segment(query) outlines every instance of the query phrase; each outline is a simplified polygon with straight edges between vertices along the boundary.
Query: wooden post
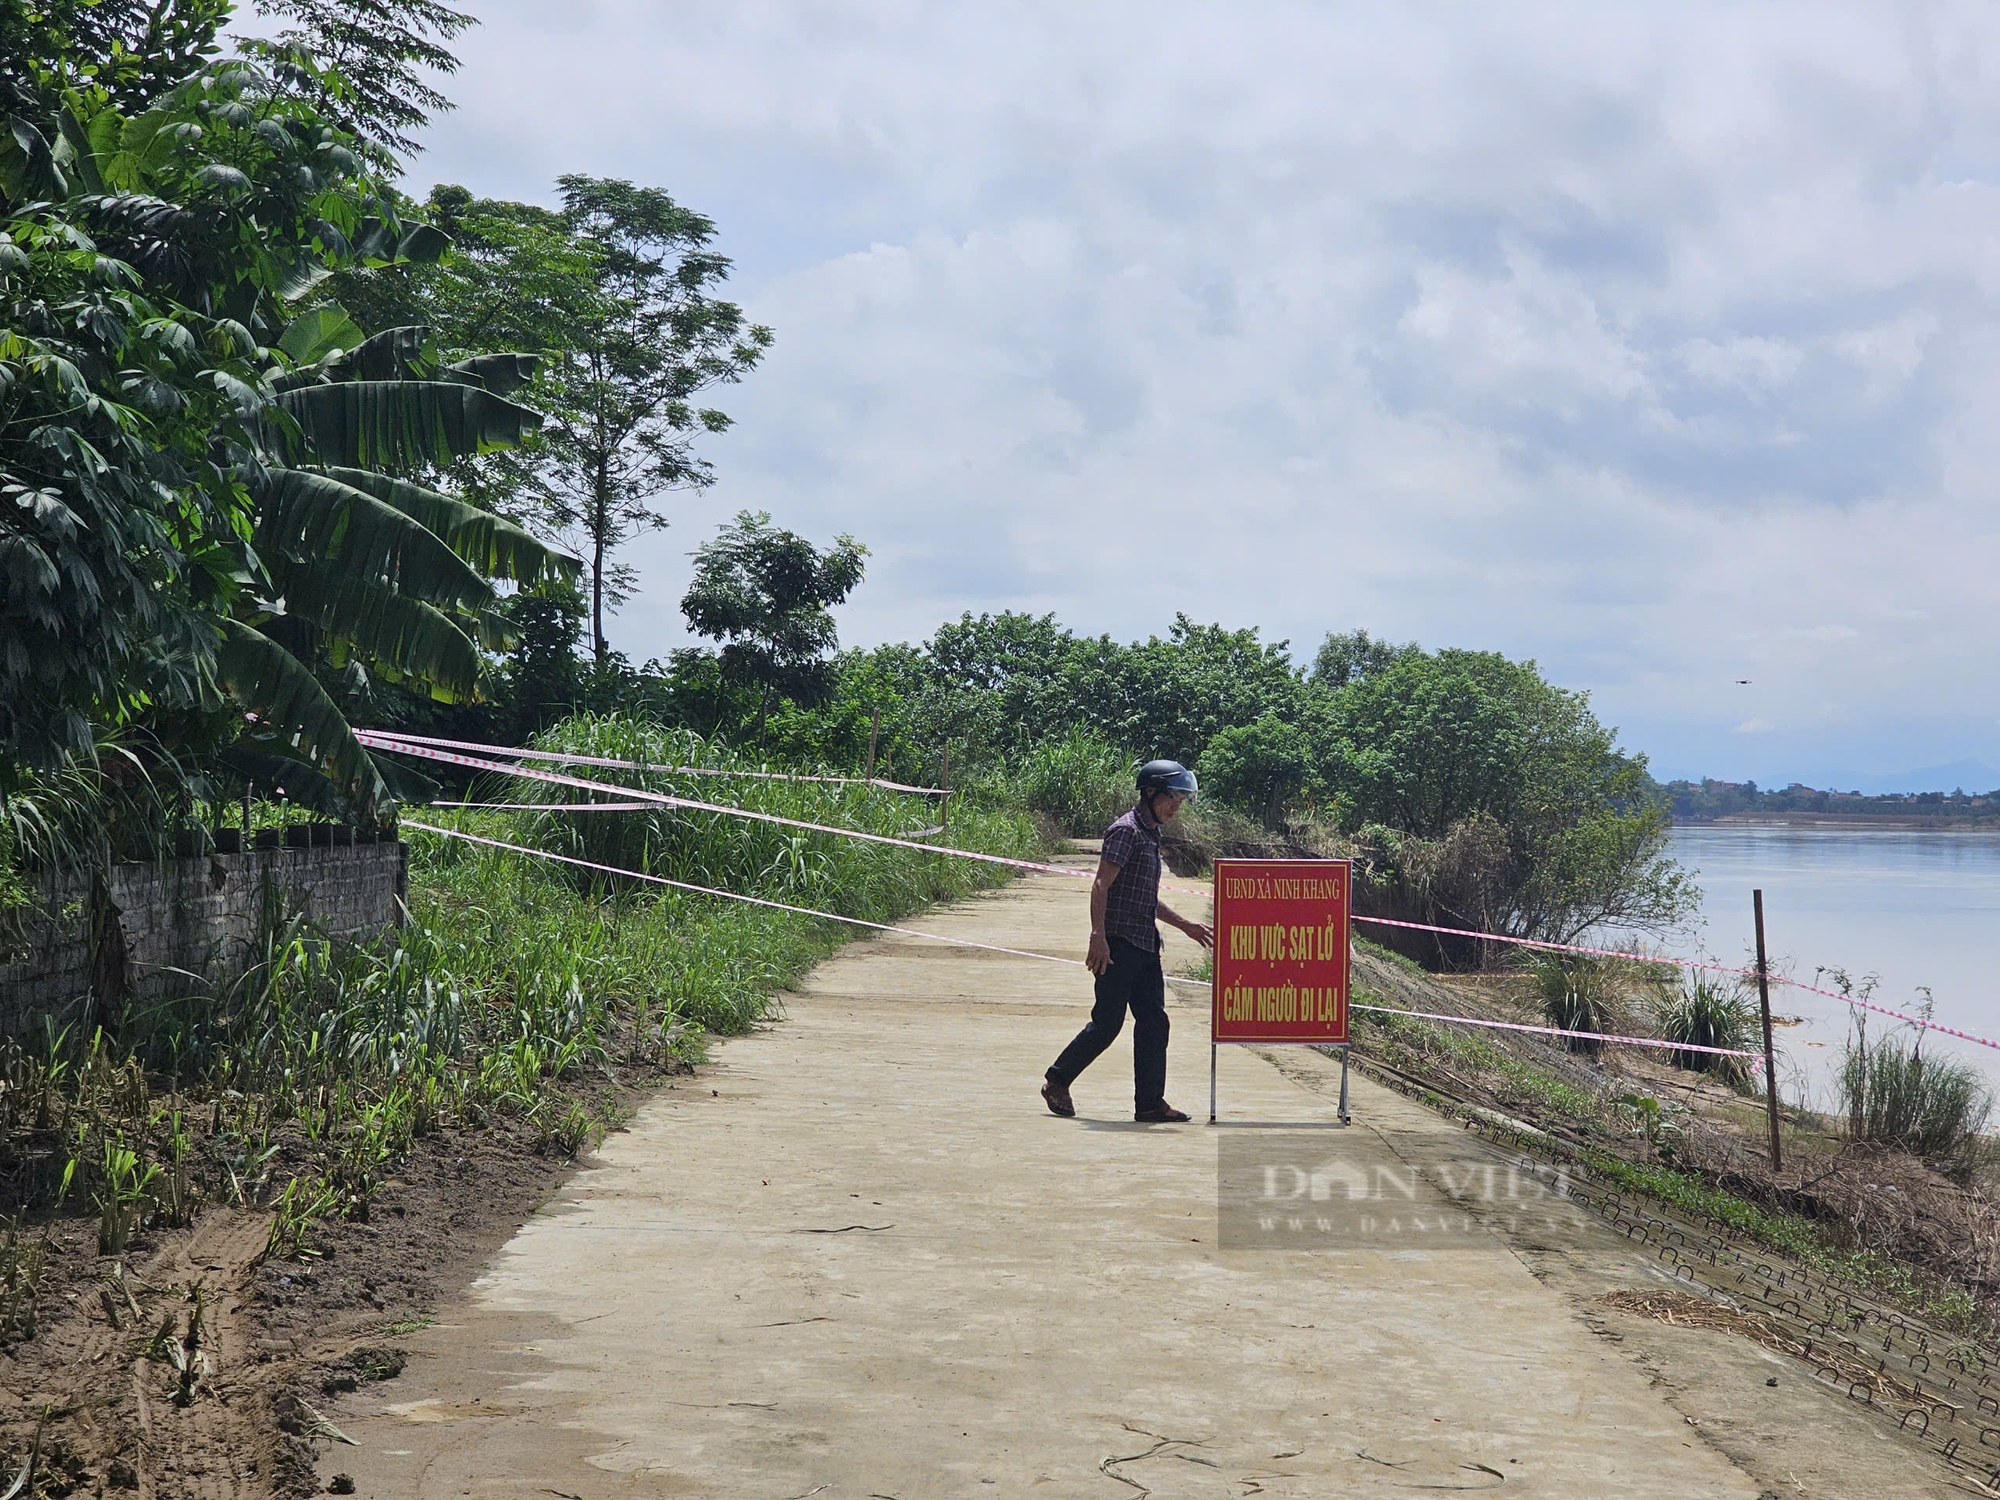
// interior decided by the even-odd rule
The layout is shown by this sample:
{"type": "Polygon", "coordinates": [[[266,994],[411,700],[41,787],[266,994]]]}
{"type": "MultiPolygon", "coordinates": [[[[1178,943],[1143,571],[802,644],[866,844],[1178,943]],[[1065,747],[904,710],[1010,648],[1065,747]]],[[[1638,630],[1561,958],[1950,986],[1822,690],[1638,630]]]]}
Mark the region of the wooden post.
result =
{"type": "Polygon", "coordinates": [[[949,742],[946,741],[943,749],[941,779],[941,786],[943,793],[941,800],[940,827],[941,837],[948,832],[948,825],[950,792],[949,773],[950,769],[949,752],[949,742]]]}
{"type": "Polygon", "coordinates": [[[246,781],[243,799],[243,821],[242,846],[247,853],[252,843],[251,831],[252,801],[254,790],[254,782],[246,781]]]}
{"type": "Polygon", "coordinates": [[[864,777],[869,780],[874,780],[877,754],[877,748],[881,723],[881,712],[878,706],[872,713],[871,730],[867,753],[864,777]]]}
{"type": "Polygon", "coordinates": [[[1762,1019],[1767,1105],[1772,1163],[1774,1173],[1781,1170],[1780,1118],[1774,1060],[1773,1027],[1770,1004],[1762,890],[1757,888],[1753,893],[1756,946],[1756,970],[1762,1019]]]}

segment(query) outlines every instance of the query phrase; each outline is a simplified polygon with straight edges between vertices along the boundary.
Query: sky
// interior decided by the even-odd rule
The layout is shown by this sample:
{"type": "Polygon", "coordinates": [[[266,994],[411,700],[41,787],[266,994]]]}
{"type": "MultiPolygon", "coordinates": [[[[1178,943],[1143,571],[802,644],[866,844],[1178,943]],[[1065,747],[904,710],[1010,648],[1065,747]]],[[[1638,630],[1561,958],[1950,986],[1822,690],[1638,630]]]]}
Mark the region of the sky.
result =
{"type": "Polygon", "coordinates": [[[1177,614],[1260,630],[1307,659],[1328,629],[1505,652],[1580,690],[1659,773],[1849,786],[1915,767],[1999,762],[2000,436],[2000,11],[1976,4],[1520,5],[794,3],[465,0],[480,18],[411,182],[459,181],[480,194],[547,201],[569,170],[659,185],[716,220],[735,299],[777,335],[763,368],[716,398],[736,426],[703,444],[719,482],[666,500],[673,527],[633,547],[642,589],[609,633],[637,661],[686,641],[678,606],[695,546],[746,507],[820,542],[850,532],[871,549],[868,579],[839,616],[844,643],[920,640],[961,611],[1052,611],[1075,629],[1131,640],[1166,632],[1177,614]]]}

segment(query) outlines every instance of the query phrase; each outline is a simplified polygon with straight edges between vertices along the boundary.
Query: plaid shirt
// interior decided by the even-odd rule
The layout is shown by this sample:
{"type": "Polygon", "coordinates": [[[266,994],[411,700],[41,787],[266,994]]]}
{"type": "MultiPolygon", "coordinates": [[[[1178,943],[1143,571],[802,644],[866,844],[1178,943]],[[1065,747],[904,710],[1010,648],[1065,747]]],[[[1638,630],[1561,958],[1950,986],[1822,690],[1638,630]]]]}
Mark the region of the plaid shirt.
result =
{"type": "Polygon", "coordinates": [[[1162,871],[1160,826],[1142,803],[1110,825],[1102,839],[1102,857],[1119,867],[1119,874],[1106,893],[1105,936],[1124,940],[1150,952],[1160,951],[1162,943],[1156,924],[1159,886],[1162,871]]]}

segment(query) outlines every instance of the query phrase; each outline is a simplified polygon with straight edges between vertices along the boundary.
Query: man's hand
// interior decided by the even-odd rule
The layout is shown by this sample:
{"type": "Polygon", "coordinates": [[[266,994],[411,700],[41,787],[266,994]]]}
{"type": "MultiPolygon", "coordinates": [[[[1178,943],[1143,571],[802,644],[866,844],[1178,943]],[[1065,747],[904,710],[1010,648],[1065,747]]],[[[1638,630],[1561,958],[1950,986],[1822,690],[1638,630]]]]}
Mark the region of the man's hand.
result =
{"type": "Polygon", "coordinates": [[[1108,942],[1102,932],[1093,931],[1089,938],[1085,963],[1086,968],[1095,975],[1102,975],[1110,967],[1111,957],[1108,942]]]}
{"type": "Polygon", "coordinates": [[[1212,948],[1214,940],[1213,931],[1208,925],[1184,918],[1164,902],[1158,902],[1157,909],[1160,918],[1176,928],[1205,948],[1212,948]]]}

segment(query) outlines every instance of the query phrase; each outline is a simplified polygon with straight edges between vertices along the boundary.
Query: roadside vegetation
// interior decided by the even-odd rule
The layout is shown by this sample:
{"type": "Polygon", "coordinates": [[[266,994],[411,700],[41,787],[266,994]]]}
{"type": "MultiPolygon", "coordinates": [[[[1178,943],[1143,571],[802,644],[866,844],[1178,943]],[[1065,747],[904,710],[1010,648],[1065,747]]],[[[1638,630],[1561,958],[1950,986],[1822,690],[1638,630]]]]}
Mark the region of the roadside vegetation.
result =
{"type": "MultiPolygon", "coordinates": [[[[1991,1103],[1974,1070],[1936,1056],[1903,1031],[1869,1042],[1857,1027],[1830,1114],[1787,1105],[1783,1112],[1784,1171],[1771,1170],[1760,1080],[1733,1061],[1700,1054],[1611,1047],[1595,1055],[1547,1039],[1357,1009],[1353,1027],[1359,1055],[1386,1080],[1448,1114],[1525,1124],[1548,1154],[1581,1167],[1594,1180],[1649,1196],[1683,1213],[1712,1220],[1962,1338],[2000,1338],[2000,1209],[1989,1188],[1996,1153],[1985,1128],[1991,1103]]],[[[1754,1051],[1762,1042],[1753,1001],[1741,988],[1614,961],[1586,960],[1600,971],[1585,982],[1622,1032],[1754,1051]]],[[[1514,976],[1440,977],[1372,943],[1356,942],[1356,1003],[1548,1024],[1574,993],[1545,961],[1523,965],[1514,976]]]]}
{"type": "MultiPolygon", "coordinates": [[[[412,832],[409,920],[374,943],[329,943],[298,913],[268,909],[247,959],[184,975],[173,996],[127,1011],[114,1031],[46,1024],[39,1035],[0,1040],[0,1163],[14,1214],[84,1208],[98,1217],[100,1252],[117,1256],[145,1229],[186,1225],[206,1204],[273,1207],[272,1253],[309,1254],[316,1220],[366,1215],[369,1197],[419,1137],[507,1120],[544,1152],[573,1156],[615,1117],[607,1080],[681,1068],[703,1056],[708,1036],[743,1032],[817,960],[857,928],[566,867],[432,834],[412,832]]],[[[431,812],[438,825],[684,881],[883,922],[1008,878],[994,866],[663,808],[660,812],[593,814],[431,812]]],[[[902,835],[917,830],[908,795],[798,782],[754,782],[740,804],[805,820],[902,835]]],[[[692,736],[601,718],[568,725],[546,738],[550,746],[721,769],[743,761],[692,736]]],[[[971,804],[958,810],[954,836],[963,846],[1022,856],[1039,848],[1026,816],[971,804]]],[[[26,1219],[9,1224],[23,1287],[38,1251],[26,1219]]],[[[629,778],[667,790],[671,777],[629,778]]]]}

